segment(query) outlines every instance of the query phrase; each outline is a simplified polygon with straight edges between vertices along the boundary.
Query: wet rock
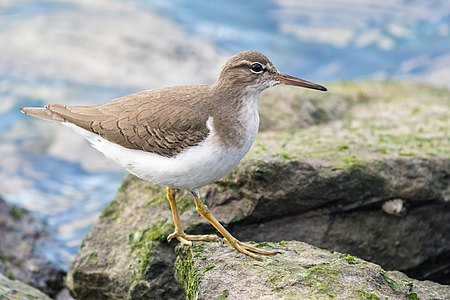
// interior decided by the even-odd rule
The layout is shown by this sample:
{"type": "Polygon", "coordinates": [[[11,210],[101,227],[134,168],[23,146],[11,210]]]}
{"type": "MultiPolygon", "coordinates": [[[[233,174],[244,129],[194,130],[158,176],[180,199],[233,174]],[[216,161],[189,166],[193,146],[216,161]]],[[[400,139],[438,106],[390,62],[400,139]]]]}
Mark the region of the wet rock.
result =
{"type": "Polygon", "coordinates": [[[52,299],[40,291],[20,281],[16,280],[9,279],[0,273],[0,299],[11,300],[22,300],[26,299],[33,300],[49,300],[52,299]]]}
{"type": "Polygon", "coordinates": [[[39,242],[43,242],[47,236],[47,232],[45,231],[44,224],[35,219],[22,209],[9,204],[0,198],[0,233],[1,237],[0,248],[0,273],[5,274],[8,278],[22,281],[52,296],[56,295],[63,287],[63,279],[65,272],[59,267],[47,259],[36,250],[36,246],[39,242]]]}
{"type": "MultiPolygon", "coordinates": [[[[326,120],[314,121],[307,128],[294,130],[295,125],[266,125],[266,131],[260,133],[251,152],[234,172],[220,181],[204,188],[202,193],[213,214],[235,235],[242,240],[264,241],[299,240],[331,250],[349,253],[380,264],[384,269],[405,271],[411,277],[449,282],[447,257],[450,252],[450,143],[448,139],[450,91],[405,83],[346,83],[329,87],[335,97],[347,103],[345,112],[332,115],[331,110],[326,120]],[[383,208],[385,202],[400,199],[403,206],[400,214],[387,213],[383,208]]],[[[183,298],[183,292],[173,279],[174,242],[167,244],[165,237],[173,231],[173,224],[163,188],[128,175],[115,198],[86,238],[69,274],[68,286],[75,298],[90,299],[105,297],[112,299],[128,298],[133,299],[183,298]]],[[[177,198],[183,224],[188,233],[212,233],[214,229],[196,213],[192,197],[184,191],[177,198]]],[[[298,89],[286,89],[285,93],[292,95],[292,100],[309,94],[298,89]]],[[[272,95],[265,93],[261,101],[264,110],[265,97],[272,95]]]]}
{"type": "Polygon", "coordinates": [[[427,281],[420,281],[412,279],[397,271],[385,271],[379,266],[350,255],[321,249],[299,242],[289,241],[277,243],[260,243],[261,248],[281,250],[281,254],[274,257],[266,257],[260,262],[239,254],[229,248],[218,243],[198,243],[193,247],[181,246],[177,248],[179,255],[176,262],[176,278],[184,287],[187,295],[186,299],[369,299],[422,299],[448,299],[450,295],[450,287],[427,281]]]}

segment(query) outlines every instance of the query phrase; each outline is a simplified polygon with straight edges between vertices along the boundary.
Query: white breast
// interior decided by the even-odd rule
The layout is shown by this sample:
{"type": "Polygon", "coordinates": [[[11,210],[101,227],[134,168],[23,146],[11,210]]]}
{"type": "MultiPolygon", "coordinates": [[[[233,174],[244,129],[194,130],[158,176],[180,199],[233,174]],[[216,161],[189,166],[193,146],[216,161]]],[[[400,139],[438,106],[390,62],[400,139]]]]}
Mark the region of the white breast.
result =
{"type": "Polygon", "coordinates": [[[232,168],[236,166],[250,149],[257,134],[259,123],[259,117],[257,109],[257,95],[255,99],[249,99],[242,113],[240,120],[246,131],[242,136],[243,140],[240,147],[234,148],[224,148],[221,144],[214,128],[214,119],[210,117],[207,123],[210,130],[209,136],[201,143],[182,152],[176,156],[170,158],[139,150],[128,149],[117,144],[112,143],[96,134],[90,132],[70,123],[63,123],[90,141],[95,148],[133,174],[143,179],[159,184],[176,188],[187,189],[192,191],[218,180],[227,174],[232,168]]]}

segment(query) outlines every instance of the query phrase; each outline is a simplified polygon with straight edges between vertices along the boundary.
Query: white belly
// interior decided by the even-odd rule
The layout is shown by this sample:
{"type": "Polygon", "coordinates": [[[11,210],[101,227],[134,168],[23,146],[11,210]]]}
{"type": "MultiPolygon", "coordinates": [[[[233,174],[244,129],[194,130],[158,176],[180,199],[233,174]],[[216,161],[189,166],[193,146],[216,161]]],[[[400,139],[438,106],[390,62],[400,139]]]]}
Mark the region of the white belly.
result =
{"type": "Polygon", "coordinates": [[[139,150],[129,149],[116,144],[112,143],[96,134],[90,132],[70,123],[62,123],[73,129],[78,133],[88,139],[92,145],[106,156],[126,169],[131,173],[143,179],[159,184],[181,189],[196,190],[205,185],[209,184],[218,180],[227,174],[232,168],[236,166],[249,150],[255,138],[258,128],[259,119],[256,111],[256,119],[252,120],[254,124],[245,135],[245,140],[240,148],[223,148],[217,141],[218,138],[210,125],[210,134],[205,141],[194,147],[190,148],[171,158],[161,156],[151,153],[139,150]]]}

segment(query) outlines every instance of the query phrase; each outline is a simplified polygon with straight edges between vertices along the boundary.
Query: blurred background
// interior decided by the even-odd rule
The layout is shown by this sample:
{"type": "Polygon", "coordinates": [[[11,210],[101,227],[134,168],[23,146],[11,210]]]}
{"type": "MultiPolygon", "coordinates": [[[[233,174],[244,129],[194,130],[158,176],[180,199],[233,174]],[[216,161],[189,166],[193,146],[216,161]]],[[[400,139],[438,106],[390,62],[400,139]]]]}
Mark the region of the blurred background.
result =
{"type": "Polygon", "coordinates": [[[8,201],[29,210],[48,225],[51,240],[40,249],[50,259],[66,269],[79,247],[81,240],[102,210],[113,197],[125,173],[90,147],[88,143],[66,128],[21,115],[17,108],[24,106],[40,106],[50,103],[90,104],[99,103],[134,92],[164,86],[213,82],[221,66],[230,55],[242,50],[253,49],[266,54],[281,71],[323,84],[333,81],[361,79],[407,79],[450,87],[450,0],[414,1],[410,0],[360,1],[351,0],[337,1],[252,0],[209,1],[77,0],[1,0],[0,8],[0,195],[8,201]]]}

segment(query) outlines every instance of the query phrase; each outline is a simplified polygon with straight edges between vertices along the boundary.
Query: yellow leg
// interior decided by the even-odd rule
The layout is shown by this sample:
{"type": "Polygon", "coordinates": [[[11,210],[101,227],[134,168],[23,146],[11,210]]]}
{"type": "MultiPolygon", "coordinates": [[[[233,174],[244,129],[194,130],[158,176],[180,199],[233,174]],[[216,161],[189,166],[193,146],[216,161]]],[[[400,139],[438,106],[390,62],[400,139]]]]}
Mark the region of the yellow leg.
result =
{"type": "Polygon", "coordinates": [[[265,250],[258,248],[253,245],[241,242],[232,236],[217,220],[212,214],[208,208],[201,200],[199,196],[198,192],[192,192],[195,200],[196,208],[200,215],[204,218],[217,230],[222,234],[225,239],[229,244],[240,252],[249,256],[257,260],[261,260],[261,258],[257,255],[255,253],[263,255],[275,255],[281,253],[277,251],[271,251],[265,250]]]}
{"type": "Polygon", "coordinates": [[[191,241],[217,241],[217,235],[189,235],[185,233],[182,227],[180,217],[177,208],[175,198],[175,190],[170,187],[166,187],[166,194],[171,210],[174,222],[175,227],[175,231],[167,237],[167,240],[170,241],[175,238],[183,244],[188,245],[192,245],[191,241]]]}

